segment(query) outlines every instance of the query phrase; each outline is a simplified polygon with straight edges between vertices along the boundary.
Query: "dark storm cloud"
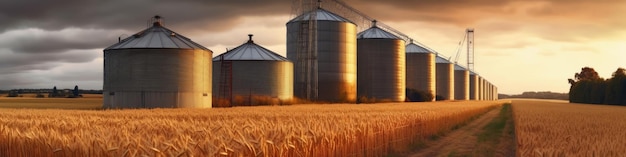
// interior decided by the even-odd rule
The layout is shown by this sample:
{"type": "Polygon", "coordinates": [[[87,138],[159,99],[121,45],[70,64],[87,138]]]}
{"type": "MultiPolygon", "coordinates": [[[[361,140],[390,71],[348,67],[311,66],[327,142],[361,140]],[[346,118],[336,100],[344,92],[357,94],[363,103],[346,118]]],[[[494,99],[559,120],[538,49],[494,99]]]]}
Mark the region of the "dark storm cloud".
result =
{"type": "Polygon", "coordinates": [[[0,33],[8,29],[25,28],[40,28],[48,30],[56,30],[71,27],[109,29],[126,29],[133,30],[144,27],[148,19],[156,14],[163,15],[166,24],[181,28],[217,30],[225,29],[243,15],[265,15],[288,14],[291,6],[290,0],[196,0],[170,1],[138,0],[109,0],[105,1],[95,0],[60,0],[56,1],[38,0],[4,0],[0,2],[0,33]]]}
{"type": "Polygon", "coordinates": [[[39,29],[26,29],[9,31],[2,34],[0,34],[0,47],[8,49],[14,52],[23,53],[61,53],[69,50],[82,49],[89,49],[102,48],[108,46],[113,43],[115,43],[115,39],[126,31],[104,30],[88,30],[70,28],[72,29],[65,29],[57,31],[46,31],[39,29]]]}
{"type": "Polygon", "coordinates": [[[0,70],[0,74],[4,74],[17,73],[29,71],[34,70],[48,70],[58,66],[60,62],[61,63],[80,63],[92,61],[96,58],[102,54],[97,51],[74,50],[62,53],[41,53],[37,54],[33,53],[15,53],[13,52],[0,50],[0,70]]]}

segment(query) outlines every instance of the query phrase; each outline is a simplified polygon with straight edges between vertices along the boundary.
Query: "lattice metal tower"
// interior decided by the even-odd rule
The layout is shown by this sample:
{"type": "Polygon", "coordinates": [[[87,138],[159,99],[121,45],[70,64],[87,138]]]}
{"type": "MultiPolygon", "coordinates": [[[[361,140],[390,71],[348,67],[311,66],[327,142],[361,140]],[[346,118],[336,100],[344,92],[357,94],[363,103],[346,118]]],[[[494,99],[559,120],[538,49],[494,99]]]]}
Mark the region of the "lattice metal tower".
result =
{"type": "Polygon", "coordinates": [[[475,58],[474,49],[474,30],[473,28],[470,28],[466,29],[466,34],[467,40],[466,38],[467,44],[467,66],[468,70],[472,71],[476,70],[474,68],[474,56],[475,58]]]}

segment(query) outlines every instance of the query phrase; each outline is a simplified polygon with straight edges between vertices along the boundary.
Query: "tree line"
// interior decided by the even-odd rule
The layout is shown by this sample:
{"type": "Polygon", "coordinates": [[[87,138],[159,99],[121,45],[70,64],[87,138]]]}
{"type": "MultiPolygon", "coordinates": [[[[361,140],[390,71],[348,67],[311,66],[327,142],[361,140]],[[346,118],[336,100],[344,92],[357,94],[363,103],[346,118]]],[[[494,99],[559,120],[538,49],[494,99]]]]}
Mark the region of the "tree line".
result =
{"type": "Polygon", "coordinates": [[[552,99],[565,100],[569,100],[569,94],[567,93],[560,93],[548,91],[541,91],[537,92],[533,91],[529,91],[525,92],[521,93],[523,94],[513,95],[499,94],[499,98],[501,99],[512,98],[524,98],[543,99],[552,99]]]}
{"type": "Polygon", "coordinates": [[[619,68],[613,73],[611,78],[607,79],[601,78],[593,68],[587,67],[582,68],[580,73],[575,73],[574,79],[568,79],[570,85],[571,85],[569,93],[569,101],[573,103],[605,104],[616,105],[626,105],[626,70],[623,68],[619,68]]]}

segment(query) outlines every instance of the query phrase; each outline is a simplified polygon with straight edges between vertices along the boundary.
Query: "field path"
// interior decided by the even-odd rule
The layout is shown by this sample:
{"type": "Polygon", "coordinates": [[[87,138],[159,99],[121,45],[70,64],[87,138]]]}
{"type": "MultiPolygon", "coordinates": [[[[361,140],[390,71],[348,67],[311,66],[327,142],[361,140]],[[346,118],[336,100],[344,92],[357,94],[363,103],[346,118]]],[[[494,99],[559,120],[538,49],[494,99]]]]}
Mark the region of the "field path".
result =
{"type": "Polygon", "coordinates": [[[464,126],[451,132],[440,138],[434,141],[428,141],[426,144],[427,147],[409,156],[414,157],[432,157],[449,156],[452,154],[470,154],[476,146],[477,142],[477,136],[488,123],[493,119],[498,116],[501,107],[493,109],[492,110],[474,120],[470,122],[464,126]]]}

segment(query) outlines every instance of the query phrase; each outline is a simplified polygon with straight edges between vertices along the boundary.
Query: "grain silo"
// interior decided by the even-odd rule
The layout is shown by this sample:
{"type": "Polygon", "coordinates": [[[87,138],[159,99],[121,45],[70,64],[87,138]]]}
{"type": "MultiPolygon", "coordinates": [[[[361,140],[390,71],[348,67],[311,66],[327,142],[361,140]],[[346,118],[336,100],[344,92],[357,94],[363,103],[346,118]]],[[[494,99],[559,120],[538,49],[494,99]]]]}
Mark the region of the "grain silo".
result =
{"type": "Polygon", "coordinates": [[[356,25],[352,22],[340,16],[320,8],[315,10],[301,15],[293,19],[287,23],[287,58],[294,63],[294,93],[295,97],[316,101],[335,102],[356,102],[357,86],[356,70],[357,65],[356,50],[356,25]]]}
{"type": "Polygon", "coordinates": [[[103,94],[104,108],[211,108],[211,77],[212,51],[198,44],[183,36],[164,27],[159,16],[154,16],[152,26],[104,49],[104,67],[103,94]]]}
{"type": "Polygon", "coordinates": [[[494,100],[498,100],[499,98],[498,88],[496,86],[492,87],[494,88],[494,100]]]}
{"type": "Polygon", "coordinates": [[[374,21],[372,27],[362,32],[357,35],[357,61],[357,78],[358,86],[357,91],[359,99],[364,98],[373,98],[377,101],[387,101],[400,102],[405,101],[405,90],[406,86],[405,79],[406,72],[405,65],[405,41],[398,37],[376,26],[376,21],[374,21]]]}
{"type": "Polygon", "coordinates": [[[221,100],[214,103],[214,107],[242,106],[243,105],[277,105],[283,102],[291,100],[293,96],[293,64],[287,59],[255,43],[252,39],[252,35],[249,35],[249,40],[245,43],[220,55],[213,58],[213,83],[214,99],[221,100]]]}
{"type": "Polygon", "coordinates": [[[483,94],[484,89],[484,85],[483,87],[484,82],[484,78],[483,78],[479,75],[478,74],[477,89],[478,89],[477,91],[478,95],[477,93],[477,99],[480,100],[485,100],[484,97],[484,92],[483,94]]]}
{"type": "Polygon", "coordinates": [[[488,94],[489,93],[488,97],[489,95],[489,100],[493,100],[493,83],[492,85],[490,81],[489,84],[487,85],[489,85],[487,89],[489,89],[489,90],[488,94]]]}
{"type": "Polygon", "coordinates": [[[433,101],[436,94],[436,88],[435,69],[436,71],[435,62],[435,57],[436,55],[432,52],[412,42],[405,47],[406,55],[406,89],[414,89],[418,91],[423,92],[430,93],[433,97],[433,101]]]}
{"type": "Polygon", "coordinates": [[[454,91],[455,100],[469,100],[469,71],[465,68],[457,64],[455,64],[454,69],[454,91]]]}
{"type": "Polygon", "coordinates": [[[472,71],[470,71],[469,78],[469,99],[472,100],[479,100],[479,82],[478,84],[479,80],[480,82],[478,74],[472,71]]]}
{"type": "Polygon", "coordinates": [[[488,82],[487,80],[483,78],[482,90],[483,100],[489,100],[488,95],[488,82]]]}
{"type": "Polygon", "coordinates": [[[439,100],[452,100],[455,98],[454,95],[454,88],[455,84],[454,79],[454,65],[448,60],[440,56],[436,56],[436,92],[439,100]]]}

